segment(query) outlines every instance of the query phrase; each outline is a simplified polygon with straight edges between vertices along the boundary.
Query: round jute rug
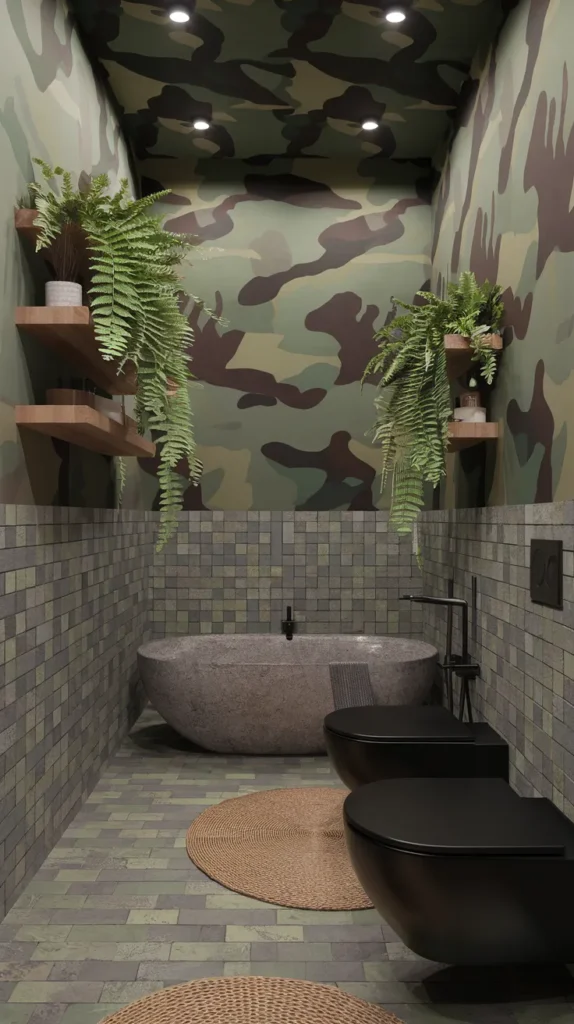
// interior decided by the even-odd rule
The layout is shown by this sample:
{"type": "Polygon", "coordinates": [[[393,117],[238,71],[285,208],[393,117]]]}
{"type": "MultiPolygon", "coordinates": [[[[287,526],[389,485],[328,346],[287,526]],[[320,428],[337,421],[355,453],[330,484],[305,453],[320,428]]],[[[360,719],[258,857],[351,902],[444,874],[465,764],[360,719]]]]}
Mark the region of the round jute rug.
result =
{"type": "Polygon", "coordinates": [[[158,991],[119,1010],[103,1020],[102,1024],[405,1024],[391,1013],[382,1008],[346,994],[333,986],[291,979],[256,977],[203,978],[201,979],[158,991]]]}
{"type": "Polygon", "coordinates": [[[309,787],[264,791],[226,800],[207,809],[196,818],[187,833],[187,851],[192,861],[211,878],[230,889],[266,902],[294,908],[335,910],[360,909],[372,906],[356,877],[349,859],[344,836],[342,806],[347,791],[330,788],[309,787]]]}

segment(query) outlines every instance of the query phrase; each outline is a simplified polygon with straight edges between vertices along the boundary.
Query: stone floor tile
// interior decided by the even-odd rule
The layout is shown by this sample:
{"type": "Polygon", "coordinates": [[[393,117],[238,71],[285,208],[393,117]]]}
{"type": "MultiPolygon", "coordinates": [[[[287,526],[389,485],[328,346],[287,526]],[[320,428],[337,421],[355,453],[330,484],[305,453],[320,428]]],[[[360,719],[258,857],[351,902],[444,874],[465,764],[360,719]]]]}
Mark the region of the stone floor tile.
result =
{"type": "Polygon", "coordinates": [[[294,925],[268,925],[256,926],[228,925],[225,934],[226,941],[233,942],[302,942],[304,937],[304,930],[302,926],[294,925]]]}
{"type": "Polygon", "coordinates": [[[205,902],[206,907],[210,909],[280,909],[271,904],[238,894],[224,891],[218,886],[214,892],[206,895],[205,902]]]}
{"type": "Polygon", "coordinates": [[[170,958],[171,945],[168,943],[160,943],[144,942],[136,943],[120,942],[116,944],[114,960],[125,961],[135,961],[140,962],[146,960],[150,961],[155,960],[165,961],[170,958]]]}
{"type": "Polygon", "coordinates": [[[118,1011],[126,1004],[122,1003],[110,1004],[100,1003],[93,1004],[84,1004],[68,1007],[62,1017],[60,1024],[97,1024],[106,1017],[118,1011]]]}
{"type": "Polygon", "coordinates": [[[172,944],[170,960],[198,960],[233,961],[241,960],[246,961],[250,959],[250,947],[248,943],[242,942],[224,942],[176,942],[172,944]]]}
{"type": "Polygon", "coordinates": [[[63,961],[48,965],[51,969],[49,977],[51,981],[65,980],[70,981],[125,981],[136,980],[139,964],[135,962],[124,962],[89,960],[87,961],[63,961]]]}
{"type": "Polygon", "coordinates": [[[338,983],[338,987],[350,994],[369,1002],[376,1003],[387,1006],[394,1003],[422,1002],[414,986],[412,988],[399,982],[344,982],[338,983]]]}
{"type": "Polygon", "coordinates": [[[37,925],[50,923],[51,917],[53,921],[53,912],[36,907],[23,909],[14,908],[7,914],[2,925],[15,926],[20,927],[25,924],[37,925]]]}
{"type": "Polygon", "coordinates": [[[195,910],[182,910],[179,916],[179,924],[200,924],[204,925],[215,924],[222,926],[230,925],[265,926],[276,924],[276,915],[274,910],[212,910],[205,908],[195,910]]]}
{"type": "Polygon", "coordinates": [[[102,982],[82,982],[48,981],[39,982],[25,981],[17,983],[10,997],[10,1002],[27,1003],[84,1003],[97,1002],[100,998],[102,990],[102,982]]]}
{"type": "Polygon", "coordinates": [[[379,961],[387,959],[387,954],[385,942],[344,942],[331,942],[332,960],[369,961],[379,961]]]}
{"type": "Polygon", "coordinates": [[[36,981],[40,981],[47,980],[53,965],[50,963],[29,963],[10,962],[6,963],[0,963],[0,982],[14,982],[27,980],[36,981]]]}
{"type": "Polygon", "coordinates": [[[92,882],[97,881],[100,874],[98,870],[80,869],[64,869],[59,871],[55,881],[64,883],[79,882],[92,882]]]}
{"type": "Polygon", "coordinates": [[[51,925],[85,925],[89,924],[112,925],[122,925],[127,923],[129,911],[125,909],[98,908],[84,907],[80,909],[67,909],[53,912],[50,921],[51,925]]]}
{"type": "Polygon", "coordinates": [[[407,960],[420,960],[420,957],[401,942],[391,941],[386,943],[388,958],[392,960],[402,961],[407,960]]]}
{"type": "Polygon", "coordinates": [[[222,887],[217,883],[206,879],[204,880],[187,882],[185,886],[185,895],[202,895],[207,896],[220,893],[222,892],[222,887]]]}
{"type": "Polygon", "coordinates": [[[148,926],[129,925],[77,925],[72,927],[67,938],[70,943],[108,942],[144,942],[153,940],[148,926]]]}
{"type": "Polygon", "coordinates": [[[14,937],[17,942],[65,942],[73,929],[73,925],[21,925],[17,933],[14,937]]]}
{"type": "MultiPolygon", "coordinates": [[[[84,905],[85,909],[98,909],[123,910],[128,911],[134,908],[145,908],[152,909],[156,907],[161,897],[150,895],[141,894],[137,895],[112,895],[106,896],[94,896],[82,897],[85,901],[84,905]]],[[[185,897],[179,897],[181,900],[185,897]]]]}
{"type": "Polygon", "coordinates": [[[27,1024],[34,1009],[34,1005],[5,1004],[7,1005],[0,1005],[0,1024],[27,1024]]]}
{"type": "MultiPolygon", "coordinates": [[[[28,1024],[61,1024],[61,1020],[67,1009],[67,1004],[59,1003],[46,1003],[44,1004],[28,1004],[33,1007],[32,1012],[29,1018],[28,1024]]],[[[27,1004],[12,1004],[14,1006],[27,1004]]],[[[76,1004],[81,1006],[86,1004],[76,1004]]]]}
{"type": "Polygon", "coordinates": [[[363,964],[365,980],[371,982],[380,982],[396,981],[414,984],[422,982],[427,978],[433,976],[442,965],[418,959],[403,961],[368,961],[363,964]]]}
{"type": "Polygon", "coordinates": [[[325,962],[317,961],[308,961],[305,966],[305,978],[310,981],[325,982],[332,982],[347,981],[360,982],[365,980],[362,963],[356,963],[345,961],[330,961],[325,962]]]}
{"type": "Polygon", "coordinates": [[[82,895],[86,896],[103,895],[110,895],[116,892],[116,883],[98,881],[90,883],[84,882],[79,882],[70,884],[68,890],[68,895],[82,895]]]}
{"type": "Polygon", "coordinates": [[[251,960],[255,962],[261,962],[278,961],[277,943],[273,942],[263,943],[265,942],[259,942],[251,944],[251,960]]]}
{"type": "Polygon", "coordinates": [[[34,951],[30,958],[34,961],[81,961],[93,959],[108,960],[113,960],[117,945],[113,943],[85,944],[77,944],[41,943],[34,947],[34,951]]]}
{"type": "MultiPolygon", "coordinates": [[[[37,943],[33,942],[21,942],[11,941],[13,942],[0,943],[0,962],[25,962],[35,958],[34,954],[37,948],[37,943]]],[[[51,959],[49,957],[41,959],[51,959]]]]}
{"type": "MultiPolygon", "coordinates": [[[[148,925],[152,924],[159,925],[177,925],[180,912],[176,909],[165,910],[153,909],[132,909],[129,913],[127,920],[128,925],[148,925]]],[[[182,924],[197,922],[190,922],[182,921],[182,924]]]]}
{"type": "Polygon", "coordinates": [[[384,928],[386,924],[377,911],[373,908],[358,910],[354,910],[350,912],[352,917],[352,923],[360,925],[367,924],[377,924],[384,928]]]}
{"type": "Polygon", "coordinates": [[[278,977],[298,979],[304,980],[306,965],[304,962],[275,962],[271,961],[263,962],[251,962],[242,963],[226,963],[224,966],[224,975],[228,977],[233,976],[254,975],[264,977],[278,977]]]}
{"type": "MultiPolygon", "coordinates": [[[[349,942],[370,943],[382,941],[383,937],[380,925],[368,924],[366,925],[349,925],[344,928],[345,940],[349,942]]],[[[311,942],[336,942],[340,940],[343,929],[336,925],[310,925],[303,928],[305,940],[311,942]]]]}
{"type": "Polygon", "coordinates": [[[102,1002],[131,1002],[150,994],[164,987],[161,980],[138,980],[129,982],[117,981],[112,981],[105,983],[100,997],[102,1002]]]}
{"type": "Polygon", "coordinates": [[[305,925],[319,925],[332,926],[345,924],[346,925],[353,925],[353,912],[349,911],[330,911],[302,910],[277,907],[277,923],[280,925],[288,924],[305,925]]]}
{"type": "Polygon", "coordinates": [[[168,895],[165,894],[155,897],[155,907],[159,910],[166,910],[175,909],[183,911],[195,909],[204,909],[206,904],[206,896],[198,895],[168,895]]]}
{"type": "Polygon", "coordinates": [[[48,895],[61,895],[67,893],[70,887],[70,883],[62,881],[45,882],[32,880],[27,887],[27,893],[31,894],[48,895]]]}
{"type": "Polygon", "coordinates": [[[158,980],[170,985],[202,977],[223,976],[224,962],[204,961],[170,961],[168,962],[149,962],[140,963],[138,967],[138,980],[158,980]]]}
{"type": "Polygon", "coordinates": [[[147,894],[157,896],[167,894],[178,894],[183,895],[186,891],[186,882],[155,881],[135,882],[125,881],[114,885],[110,884],[113,892],[119,896],[126,895],[138,895],[147,894]]]}
{"type": "MultiPolygon", "coordinates": [[[[329,943],[287,942],[277,942],[277,959],[280,961],[304,961],[311,960],[328,961],[331,957],[331,947],[329,943]]],[[[258,944],[254,943],[252,949],[258,944]]]]}

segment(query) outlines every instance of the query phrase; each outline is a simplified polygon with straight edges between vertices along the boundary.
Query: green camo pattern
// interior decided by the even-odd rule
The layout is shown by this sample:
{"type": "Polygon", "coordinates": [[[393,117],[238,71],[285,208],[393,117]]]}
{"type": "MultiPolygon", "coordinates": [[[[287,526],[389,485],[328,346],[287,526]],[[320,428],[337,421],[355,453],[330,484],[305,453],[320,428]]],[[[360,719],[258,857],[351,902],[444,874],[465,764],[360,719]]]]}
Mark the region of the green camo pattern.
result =
{"type": "MultiPolygon", "coordinates": [[[[192,391],[199,454],[206,468],[200,486],[187,489],[186,507],[224,509],[372,509],[381,500],[376,475],[381,457],[365,435],[374,418],[374,385],[360,383],[364,368],[375,351],[374,331],[391,314],[393,294],[410,297],[430,279],[429,249],[431,222],[428,181],[417,166],[380,166],[376,175],[359,172],[356,164],[306,159],[299,161],[276,160],[261,168],[234,161],[203,161],[179,179],[178,164],[160,160],[145,167],[150,187],[170,186],[174,193],[162,210],[168,228],[202,237],[204,253],[186,272],[184,285],[229,322],[226,327],[192,314],[194,333],[192,369],[204,386],[192,391]]],[[[142,461],[148,480],[130,474],[126,501],[147,506],[156,497],[155,463],[142,461]]]]}
{"type": "Polygon", "coordinates": [[[488,504],[525,503],[570,499],[574,493],[574,67],[572,56],[574,33],[574,4],[567,0],[526,0],[512,13],[502,33],[498,48],[491,53],[482,72],[476,95],[456,139],[435,198],[433,278],[438,289],[464,269],[471,268],[479,279],[497,280],[504,286],[507,317],[506,346],[492,399],[492,418],[499,420],[502,436],[489,466],[488,504]]]}
{"type": "Polygon", "coordinates": [[[304,156],[367,160],[379,156],[407,159],[431,157],[448,130],[476,48],[489,38],[510,0],[418,0],[409,6],[408,20],[397,26],[384,21],[382,4],[365,0],[197,0],[191,22],[185,26],[170,24],[165,13],[166,3],[143,0],[73,0],[92,50],[105,68],[122,109],[122,123],[140,161],[161,157],[192,159],[197,156],[254,159],[272,155],[294,159],[304,156]],[[192,123],[198,117],[207,118],[214,127],[203,136],[193,132],[192,123]],[[372,117],[381,123],[376,132],[360,132],[360,121],[372,117]]]}
{"type": "Polygon", "coordinates": [[[46,387],[56,386],[60,377],[67,383],[75,368],[60,366],[49,352],[30,338],[20,338],[14,326],[14,308],[18,305],[43,304],[42,264],[17,237],[14,228],[14,206],[26,191],[26,183],[34,177],[33,157],[61,163],[78,175],[109,171],[113,178],[130,174],[127,154],[110,101],[95,84],[92,71],[62,0],[5,0],[0,6],[0,168],[1,175],[0,210],[3,243],[0,249],[0,279],[2,283],[0,363],[0,501],[14,503],[101,505],[114,498],[111,460],[29,432],[20,437],[14,422],[14,405],[44,401],[46,387]]]}

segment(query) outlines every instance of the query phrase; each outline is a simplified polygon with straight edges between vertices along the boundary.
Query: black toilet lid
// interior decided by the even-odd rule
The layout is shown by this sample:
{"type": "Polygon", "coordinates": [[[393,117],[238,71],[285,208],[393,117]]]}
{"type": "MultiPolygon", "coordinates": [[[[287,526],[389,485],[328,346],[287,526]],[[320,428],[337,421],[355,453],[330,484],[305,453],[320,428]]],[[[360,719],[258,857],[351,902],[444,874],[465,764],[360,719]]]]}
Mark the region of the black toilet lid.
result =
{"type": "Polygon", "coordinates": [[[422,741],[427,742],[474,742],[474,736],[467,725],[461,722],[442,706],[384,706],[377,705],[339,709],[325,717],[325,728],[342,736],[357,739],[402,742],[422,741]]]}
{"type": "Polygon", "coordinates": [[[566,831],[574,832],[574,828],[546,799],[522,799],[501,779],[408,778],[381,781],[365,785],[347,796],[344,807],[345,820],[350,827],[388,846],[416,853],[463,855],[564,855],[567,840],[566,831]]]}

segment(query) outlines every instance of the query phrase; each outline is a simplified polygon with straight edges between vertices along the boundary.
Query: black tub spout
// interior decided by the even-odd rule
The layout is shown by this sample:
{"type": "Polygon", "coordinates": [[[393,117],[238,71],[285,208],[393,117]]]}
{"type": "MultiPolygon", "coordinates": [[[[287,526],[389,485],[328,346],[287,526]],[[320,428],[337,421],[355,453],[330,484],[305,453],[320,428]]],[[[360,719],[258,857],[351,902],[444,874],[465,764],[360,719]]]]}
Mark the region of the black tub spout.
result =
{"type": "Polygon", "coordinates": [[[292,607],[287,605],[287,612],[286,617],[281,623],[282,632],[285,636],[287,640],[291,641],[295,632],[296,624],[292,616],[292,607]]]}

